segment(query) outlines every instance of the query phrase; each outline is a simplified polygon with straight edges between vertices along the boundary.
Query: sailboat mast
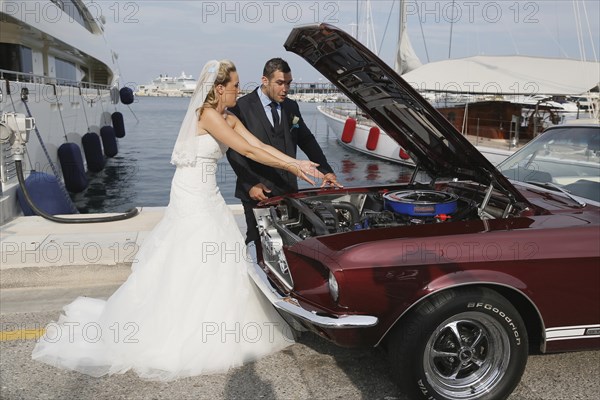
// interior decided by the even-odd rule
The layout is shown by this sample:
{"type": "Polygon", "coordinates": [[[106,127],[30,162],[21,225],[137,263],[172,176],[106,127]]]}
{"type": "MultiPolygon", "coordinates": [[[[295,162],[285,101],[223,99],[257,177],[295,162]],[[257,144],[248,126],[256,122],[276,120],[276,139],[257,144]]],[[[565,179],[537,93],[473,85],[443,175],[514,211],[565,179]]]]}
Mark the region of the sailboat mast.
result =
{"type": "Polygon", "coordinates": [[[452,37],[453,35],[454,13],[455,8],[455,0],[452,0],[452,7],[451,5],[452,15],[450,28],[449,47],[448,59],[451,59],[452,37]]]}
{"type": "Polygon", "coordinates": [[[356,38],[376,54],[378,53],[377,44],[375,33],[371,0],[362,0],[362,10],[359,4],[360,0],[356,0],[356,15],[357,29],[356,38]],[[361,11],[363,12],[361,16],[361,11]]]}

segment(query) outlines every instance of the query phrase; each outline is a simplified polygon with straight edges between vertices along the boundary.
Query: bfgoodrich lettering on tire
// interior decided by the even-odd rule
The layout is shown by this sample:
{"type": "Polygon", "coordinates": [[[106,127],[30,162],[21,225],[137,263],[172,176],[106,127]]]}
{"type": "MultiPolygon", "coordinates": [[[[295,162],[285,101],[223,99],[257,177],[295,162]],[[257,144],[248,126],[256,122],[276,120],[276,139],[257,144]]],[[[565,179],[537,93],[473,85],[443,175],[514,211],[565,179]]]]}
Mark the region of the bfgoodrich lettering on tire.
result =
{"type": "Polygon", "coordinates": [[[466,288],[458,290],[449,290],[433,296],[416,307],[405,319],[401,320],[390,336],[389,350],[392,373],[395,380],[406,394],[415,399],[479,399],[494,400],[507,398],[520,381],[526,364],[528,352],[527,332],[519,313],[506,299],[494,291],[486,288],[466,288]]]}

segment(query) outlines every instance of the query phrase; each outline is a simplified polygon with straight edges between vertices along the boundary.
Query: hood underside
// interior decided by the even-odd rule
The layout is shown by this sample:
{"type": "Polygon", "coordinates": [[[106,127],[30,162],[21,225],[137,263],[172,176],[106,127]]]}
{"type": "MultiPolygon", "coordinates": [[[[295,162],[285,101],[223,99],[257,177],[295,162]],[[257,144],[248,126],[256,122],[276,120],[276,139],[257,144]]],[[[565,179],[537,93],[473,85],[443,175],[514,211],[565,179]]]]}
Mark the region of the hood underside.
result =
{"type": "Polygon", "coordinates": [[[518,202],[526,200],[499,171],[431,105],[392,69],[362,44],[345,32],[328,24],[295,27],[290,34],[284,46],[288,50],[302,57],[342,91],[378,125],[404,148],[417,163],[420,169],[424,170],[433,178],[452,178],[472,180],[488,186],[492,184],[518,202]]]}

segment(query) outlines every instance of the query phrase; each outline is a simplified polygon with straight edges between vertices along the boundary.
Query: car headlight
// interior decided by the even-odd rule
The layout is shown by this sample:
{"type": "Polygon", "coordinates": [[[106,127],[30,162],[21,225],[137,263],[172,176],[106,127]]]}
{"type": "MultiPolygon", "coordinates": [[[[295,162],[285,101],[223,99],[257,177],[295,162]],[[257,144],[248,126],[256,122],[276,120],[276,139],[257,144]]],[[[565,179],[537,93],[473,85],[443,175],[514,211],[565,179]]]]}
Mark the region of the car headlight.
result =
{"type": "Polygon", "coordinates": [[[332,297],[333,300],[337,302],[337,301],[339,297],[339,288],[338,283],[332,271],[329,272],[329,277],[328,282],[330,293],[332,297]]]}

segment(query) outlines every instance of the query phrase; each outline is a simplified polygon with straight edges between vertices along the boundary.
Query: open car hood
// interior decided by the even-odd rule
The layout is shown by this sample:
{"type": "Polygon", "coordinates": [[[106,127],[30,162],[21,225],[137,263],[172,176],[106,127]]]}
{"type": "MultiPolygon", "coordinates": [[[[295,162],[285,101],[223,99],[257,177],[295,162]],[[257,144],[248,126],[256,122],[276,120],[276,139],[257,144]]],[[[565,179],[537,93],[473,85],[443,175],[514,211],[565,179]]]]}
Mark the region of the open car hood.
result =
{"type": "Polygon", "coordinates": [[[420,169],[425,170],[432,178],[454,178],[472,180],[488,186],[492,183],[495,188],[505,193],[517,201],[527,202],[521,193],[464,137],[431,105],[390,67],[363,45],[347,33],[333,26],[326,24],[295,27],[284,44],[285,49],[302,57],[343,92],[391,137],[395,139],[410,155],[420,169]]]}

